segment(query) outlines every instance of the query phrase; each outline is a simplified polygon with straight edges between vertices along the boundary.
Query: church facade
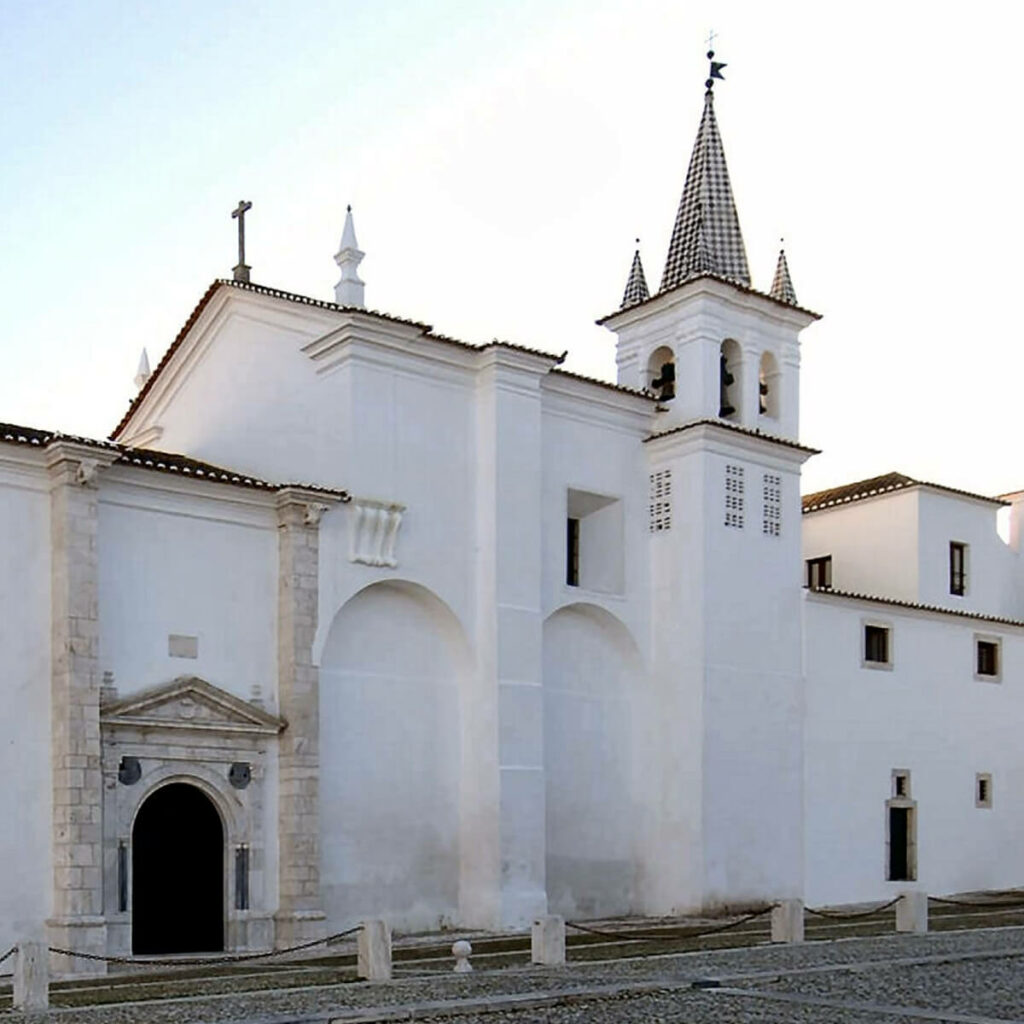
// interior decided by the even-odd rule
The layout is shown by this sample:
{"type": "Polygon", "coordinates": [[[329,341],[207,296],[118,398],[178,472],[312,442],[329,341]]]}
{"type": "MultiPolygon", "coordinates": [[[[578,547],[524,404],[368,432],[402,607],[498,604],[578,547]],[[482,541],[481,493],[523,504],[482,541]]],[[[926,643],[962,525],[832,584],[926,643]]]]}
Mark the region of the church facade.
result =
{"type": "Polygon", "coordinates": [[[798,303],[783,253],[768,291],[753,288],[709,87],[659,291],[651,295],[637,253],[620,308],[601,322],[617,335],[617,385],[566,373],[558,356],[501,342],[476,347],[364,307],[351,212],[337,259],[342,274],[333,303],[250,283],[245,266],[209,288],[106,442],[0,424],[0,502],[5,573],[0,631],[7,713],[0,727],[3,889],[0,947],[37,934],[61,949],[114,954],[285,947],[382,916],[398,929],[521,927],[544,911],[576,919],[680,912],[800,896],[810,904],[884,898],[912,886],[936,893],[1019,885],[1024,764],[1016,734],[1024,704],[1024,579],[1019,562],[1020,494],[994,500],[893,474],[800,498],[800,466],[816,452],[799,441],[799,333],[817,317],[798,303]],[[1009,508],[1010,543],[996,535],[996,514],[1009,508]]]}

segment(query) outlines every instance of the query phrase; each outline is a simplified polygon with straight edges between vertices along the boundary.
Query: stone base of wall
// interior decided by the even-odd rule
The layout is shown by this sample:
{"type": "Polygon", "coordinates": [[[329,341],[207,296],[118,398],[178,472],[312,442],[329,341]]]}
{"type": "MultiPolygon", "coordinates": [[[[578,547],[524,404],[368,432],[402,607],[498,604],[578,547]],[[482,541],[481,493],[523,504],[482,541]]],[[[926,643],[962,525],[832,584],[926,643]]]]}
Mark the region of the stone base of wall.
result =
{"type": "Polygon", "coordinates": [[[275,920],[271,915],[246,912],[240,912],[238,916],[229,918],[227,925],[227,949],[233,952],[261,952],[275,948],[275,920]]]}
{"type": "MultiPolygon", "coordinates": [[[[57,918],[46,921],[48,944],[53,947],[96,955],[107,955],[107,927],[105,918],[101,916],[84,916],[73,918],[57,918]]],[[[92,960],[51,953],[50,960],[50,972],[55,975],[78,974],[107,974],[107,964],[100,960],[92,960]]]]}
{"type": "Polygon", "coordinates": [[[275,930],[275,948],[280,949],[317,939],[325,938],[327,934],[326,915],[321,911],[291,911],[280,913],[274,916],[275,930]]]}

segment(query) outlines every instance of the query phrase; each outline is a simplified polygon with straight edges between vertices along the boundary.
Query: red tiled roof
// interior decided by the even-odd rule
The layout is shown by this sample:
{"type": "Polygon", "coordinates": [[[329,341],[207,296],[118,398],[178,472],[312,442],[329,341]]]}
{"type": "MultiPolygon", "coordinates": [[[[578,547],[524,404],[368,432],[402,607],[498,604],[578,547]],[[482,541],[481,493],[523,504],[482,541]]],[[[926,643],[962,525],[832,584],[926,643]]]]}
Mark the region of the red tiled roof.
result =
{"type": "Polygon", "coordinates": [[[884,605],[951,616],[973,620],[989,622],[1016,627],[1024,627],[1024,620],[1015,619],[983,613],[920,603],[874,595],[869,595],[833,589],[804,587],[810,594],[884,605]]]}
{"type": "Polygon", "coordinates": [[[802,445],[797,442],[766,433],[758,429],[745,427],[725,420],[708,417],[694,420],[673,428],[654,433],[645,439],[645,443],[663,437],[683,432],[702,425],[711,425],[787,447],[814,455],[820,454],[820,450],[802,445]]]}
{"type": "Polygon", "coordinates": [[[652,402],[658,402],[657,397],[648,391],[630,387],[573,372],[560,367],[551,371],[552,373],[599,386],[622,393],[646,399],[652,402]]]}
{"type": "Polygon", "coordinates": [[[1005,500],[977,494],[967,491],[915,479],[900,473],[892,472],[875,477],[805,495],[802,499],[803,513],[807,513],[850,503],[872,497],[915,487],[925,487],[998,505],[1009,504],[1005,500]]]}
{"type": "Polygon", "coordinates": [[[98,448],[102,450],[119,452],[113,465],[124,465],[191,478],[273,492],[289,486],[336,496],[344,500],[348,497],[345,491],[316,485],[272,483],[252,476],[179,454],[125,446],[106,440],[99,440],[10,424],[0,424],[0,443],[22,444],[45,448],[52,443],[64,440],[98,448]]]}

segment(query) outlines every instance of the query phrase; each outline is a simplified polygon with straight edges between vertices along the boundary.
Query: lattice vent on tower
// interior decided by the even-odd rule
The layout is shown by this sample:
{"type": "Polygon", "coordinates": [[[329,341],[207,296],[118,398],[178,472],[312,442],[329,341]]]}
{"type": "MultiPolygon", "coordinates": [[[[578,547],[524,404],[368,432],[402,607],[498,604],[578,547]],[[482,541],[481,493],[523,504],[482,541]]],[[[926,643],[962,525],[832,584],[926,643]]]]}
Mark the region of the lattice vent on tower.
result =
{"type": "Polygon", "coordinates": [[[670,530],[672,521],[672,480],[670,468],[650,474],[649,480],[649,532],[654,533],[670,530]]]}
{"type": "Polygon", "coordinates": [[[777,537],[781,535],[781,476],[774,474],[763,474],[763,514],[762,531],[764,535],[777,537]]]}
{"type": "Polygon", "coordinates": [[[742,529],[744,525],[744,467],[733,464],[727,464],[725,479],[725,511],[724,526],[742,529]]]}

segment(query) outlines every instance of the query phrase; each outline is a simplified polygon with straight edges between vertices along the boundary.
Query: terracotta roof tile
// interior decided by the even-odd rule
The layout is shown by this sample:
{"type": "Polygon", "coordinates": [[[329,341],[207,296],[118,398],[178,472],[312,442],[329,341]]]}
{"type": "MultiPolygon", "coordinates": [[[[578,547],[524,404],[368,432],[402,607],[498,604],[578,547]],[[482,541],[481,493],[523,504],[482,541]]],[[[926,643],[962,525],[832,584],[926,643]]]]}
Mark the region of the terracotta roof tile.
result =
{"type": "Polygon", "coordinates": [[[882,475],[805,495],[802,499],[803,513],[808,513],[851,503],[857,501],[915,487],[924,487],[999,505],[1009,504],[1005,500],[916,479],[897,472],[892,472],[882,475]]]}
{"type": "MultiPolygon", "coordinates": [[[[691,276],[673,288],[660,291],[646,300],[627,307],[631,311],[657,301],[670,292],[681,289],[697,281],[706,279],[718,281],[728,284],[743,293],[757,296],[790,310],[796,310],[816,320],[822,319],[822,315],[802,306],[784,301],[768,293],[759,290],[718,273],[706,272],[691,276]]],[[[627,311],[623,309],[619,309],[595,321],[597,325],[602,326],[608,321],[627,311]]]]}
{"type": "Polygon", "coordinates": [[[814,455],[820,454],[820,450],[802,445],[797,442],[766,433],[758,429],[745,427],[722,419],[707,417],[693,420],[679,426],[662,431],[654,433],[645,439],[645,443],[663,437],[687,431],[701,425],[710,425],[777,444],[814,455]]]}
{"type": "Polygon", "coordinates": [[[1024,620],[1015,619],[983,613],[926,604],[875,595],[870,595],[833,589],[816,589],[804,587],[808,593],[824,597],[865,602],[939,614],[972,620],[989,622],[1016,627],[1024,627],[1024,620]]]}
{"type": "Polygon", "coordinates": [[[132,400],[127,410],[110,435],[111,440],[116,440],[138,408],[218,290],[224,286],[328,311],[361,314],[389,322],[417,328],[422,331],[425,338],[474,351],[483,351],[493,347],[499,347],[555,360],[557,365],[566,358],[567,352],[558,355],[496,339],[486,344],[477,345],[434,333],[431,325],[359,307],[342,305],[266,286],[226,279],[219,279],[210,285],[163,356],[146,383],[132,400]]]}
{"type": "Polygon", "coordinates": [[[64,440],[118,453],[113,465],[123,465],[185,477],[273,492],[286,487],[296,487],[339,497],[344,501],[348,496],[345,491],[316,485],[293,483],[282,484],[269,482],[253,476],[182,455],[149,449],[128,447],[108,440],[99,440],[34,428],[0,423],[0,443],[24,444],[46,449],[53,442],[64,440]]]}

